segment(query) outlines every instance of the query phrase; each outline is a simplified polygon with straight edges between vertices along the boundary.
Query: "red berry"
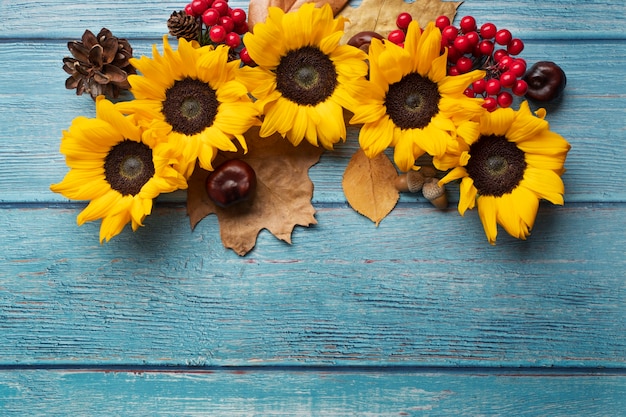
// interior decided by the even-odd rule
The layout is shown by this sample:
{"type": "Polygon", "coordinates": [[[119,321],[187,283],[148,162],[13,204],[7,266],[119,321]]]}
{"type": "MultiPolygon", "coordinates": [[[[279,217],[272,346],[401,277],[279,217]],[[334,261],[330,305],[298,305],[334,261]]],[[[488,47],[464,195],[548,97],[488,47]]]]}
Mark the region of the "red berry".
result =
{"type": "Polygon", "coordinates": [[[247,19],[246,13],[243,9],[239,8],[236,8],[231,10],[229,14],[235,24],[235,25],[240,24],[244,22],[246,22],[246,17],[247,19]]]}
{"type": "Polygon", "coordinates": [[[479,43],[478,47],[482,55],[489,56],[491,55],[494,50],[495,46],[494,46],[493,42],[492,42],[488,40],[484,40],[479,43]]]}
{"type": "Polygon", "coordinates": [[[209,7],[209,1],[207,0],[194,0],[190,3],[191,5],[191,10],[193,11],[193,15],[195,16],[199,16],[203,14],[209,7]]]}
{"type": "Polygon", "coordinates": [[[481,26],[480,31],[480,36],[484,39],[491,39],[496,35],[497,31],[496,25],[492,23],[486,23],[481,26]]]}
{"type": "Polygon", "coordinates": [[[512,96],[509,92],[505,91],[498,94],[497,98],[497,102],[500,107],[505,108],[510,107],[513,101],[513,97],[512,96]]]}
{"type": "Polygon", "coordinates": [[[464,34],[454,39],[453,46],[460,52],[464,54],[472,50],[472,46],[464,34]]]}
{"type": "Polygon", "coordinates": [[[228,15],[229,9],[228,3],[226,1],[222,0],[215,0],[211,7],[215,9],[219,12],[221,16],[225,16],[228,15]]]}
{"type": "Polygon", "coordinates": [[[442,39],[446,39],[445,40],[450,43],[453,42],[458,35],[458,30],[455,26],[449,25],[442,30],[442,39]]]}
{"type": "Polygon", "coordinates": [[[517,55],[522,52],[524,48],[524,44],[522,40],[517,38],[513,38],[508,44],[507,47],[507,51],[508,51],[510,55],[517,55]]]}
{"type": "Polygon", "coordinates": [[[472,70],[473,63],[472,59],[468,57],[462,56],[457,60],[456,65],[456,66],[460,74],[466,73],[472,70]]]}
{"type": "Polygon", "coordinates": [[[498,105],[497,100],[493,97],[486,97],[482,106],[490,112],[494,111],[497,107],[498,105]]]}
{"type": "Polygon", "coordinates": [[[202,15],[202,19],[205,25],[208,26],[212,26],[217,24],[219,20],[220,16],[219,12],[213,8],[208,8],[202,15]]]}
{"type": "Polygon", "coordinates": [[[412,18],[411,14],[404,12],[399,14],[396,20],[396,24],[399,29],[401,29],[406,30],[412,20],[412,18]]]}
{"type": "Polygon", "coordinates": [[[240,52],[239,55],[242,62],[247,65],[254,65],[254,62],[250,56],[248,52],[247,48],[244,47],[240,52]]]}
{"type": "Polygon", "coordinates": [[[186,5],[184,9],[185,13],[190,16],[194,16],[194,13],[191,6],[191,3],[190,3],[186,5]]]}
{"type": "Polygon", "coordinates": [[[499,80],[494,78],[487,81],[485,86],[485,90],[487,94],[491,95],[495,95],[499,93],[501,89],[501,85],[499,80]]]}
{"type": "Polygon", "coordinates": [[[441,30],[442,31],[448,26],[451,24],[450,20],[447,16],[441,15],[435,21],[435,26],[441,30]]]}
{"type": "Polygon", "coordinates": [[[465,36],[469,42],[472,47],[473,48],[477,46],[479,42],[480,38],[477,32],[473,31],[466,33],[465,36]]]}
{"type": "Polygon", "coordinates": [[[496,43],[500,45],[506,45],[511,41],[512,37],[512,35],[510,31],[506,29],[502,29],[496,32],[495,39],[496,43]]]}
{"type": "Polygon", "coordinates": [[[502,87],[509,88],[507,87],[512,87],[515,83],[517,79],[517,76],[511,71],[506,71],[500,75],[499,79],[502,87]]]}
{"type": "Polygon", "coordinates": [[[460,74],[460,73],[457,67],[456,66],[452,66],[448,68],[448,75],[451,76],[456,76],[460,74]]]}
{"type": "Polygon", "coordinates": [[[231,32],[227,33],[225,38],[224,43],[231,48],[236,48],[241,44],[241,40],[239,35],[234,32],[231,32]]]}
{"type": "Polygon", "coordinates": [[[498,66],[501,70],[505,71],[509,69],[510,65],[512,65],[515,59],[507,55],[504,55],[500,57],[500,59],[496,62],[498,62],[498,66]]]}
{"type": "Polygon", "coordinates": [[[478,94],[483,94],[485,91],[486,84],[486,80],[484,79],[480,79],[472,83],[472,87],[475,93],[478,94]]]}
{"type": "Polygon", "coordinates": [[[470,32],[475,31],[477,27],[475,18],[471,16],[466,16],[461,19],[460,23],[460,27],[463,33],[467,33],[470,32]]]}
{"type": "Polygon", "coordinates": [[[511,89],[514,95],[521,96],[525,95],[528,89],[528,84],[523,80],[517,80],[511,89]]]}
{"type": "Polygon", "coordinates": [[[240,35],[242,35],[248,32],[249,31],[249,27],[247,22],[245,21],[239,24],[235,24],[234,32],[240,35]]]}
{"type": "Polygon", "coordinates": [[[508,52],[506,50],[502,49],[498,49],[493,53],[493,57],[496,62],[499,62],[504,56],[508,56],[508,52]]]}
{"type": "Polygon", "coordinates": [[[448,62],[453,63],[455,63],[463,54],[459,51],[453,46],[448,47],[448,54],[447,58],[448,62]]]}
{"type": "Polygon", "coordinates": [[[218,24],[222,26],[223,26],[226,31],[226,33],[231,33],[234,29],[235,25],[232,18],[229,16],[221,16],[219,19],[218,24]]]}
{"type": "Polygon", "coordinates": [[[474,98],[476,97],[474,91],[469,87],[464,90],[463,94],[470,98],[474,98]]]}
{"type": "Polygon", "coordinates": [[[401,29],[397,29],[392,31],[388,34],[388,40],[393,43],[397,45],[404,42],[405,38],[405,33],[401,29]]]}
{"type": "Polygon", "coordinates": [[[216,43],[220,43],[224,41],[227,33],[224,27],[219,25],[212,26],[209,32],[209,36],[212,41],[216,43]]]}
{"type": "Polygon", "coordinates": [[[518,58],[514,60],[514,62],[509,66],[509,70],[513,72],[517,77],[521,77],[525,74],[527,66],[526,61],[520,58],[518,58]]]}

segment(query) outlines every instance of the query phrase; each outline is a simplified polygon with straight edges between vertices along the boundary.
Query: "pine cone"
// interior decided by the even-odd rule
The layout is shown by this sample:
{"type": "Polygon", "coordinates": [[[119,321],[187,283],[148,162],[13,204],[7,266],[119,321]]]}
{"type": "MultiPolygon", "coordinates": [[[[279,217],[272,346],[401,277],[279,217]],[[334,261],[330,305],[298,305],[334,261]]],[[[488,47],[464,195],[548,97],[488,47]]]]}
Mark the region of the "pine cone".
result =
{"type": "Polygon", "coordinates": [[[173,12],[167,22],[168,29],[170,34],[178,39],[183,38],[189,41],[198,40],[198,36],[200,28],[199,22],[195,17],[188,15],[183,11],[179,11],[177,12],[173,12]]]}
{"type": "Polygon", "coordinates": [[[94,100],[99,95],[104,95],[110,98],[118,98],[120,91],[131,88],[126,76],[137,73],[135,69],[128,61],[132,56],[132,48],[127,40],[116,38],[107,28],[102,28],[96,37],[91,31],[86,30],[83,35],[81,41],[68,41],[68,48],[74,57],[64,57],[63,62],[63,69],[70,75],[65,84],[67,89],[76,89],[76,94],[81,95],[85,92],[89,93],[94,100]]]}

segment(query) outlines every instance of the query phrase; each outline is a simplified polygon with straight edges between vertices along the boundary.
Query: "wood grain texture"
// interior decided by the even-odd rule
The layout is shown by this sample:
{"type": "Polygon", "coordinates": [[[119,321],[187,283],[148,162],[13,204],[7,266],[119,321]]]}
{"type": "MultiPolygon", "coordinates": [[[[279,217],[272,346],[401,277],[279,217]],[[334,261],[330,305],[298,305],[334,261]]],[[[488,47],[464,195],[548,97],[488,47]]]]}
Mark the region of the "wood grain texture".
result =
{"type": "Polygon", "coordinates": [[[562,372],[543,376],[532,373],[503,371],[497,372],[465,371],[449,373],[400,371],[383,372],[283,370],[279,371],[155,372],[74,372],[38,371],[0,372],[0,412],[9,416],[53,417],[58,416],[214,416],[218,417],[271,416],[321,416],[328,417],[351,416],[381,417],[398,416],[539,416],[564,417],[579,416],[592,417],[621,416],[626,408],[626,376],[597,373],[572,373],[562,372]]]}
{"type": "Polygon", "coordinates": [[[214,217],[203,220],[191,234],[184,209],[160,208],[136,234],[127,231],[102,247],[97,242],[97,223],[75,228],[76,209],[0,210],[0,229],[5,231],[4,245],[12,250],[0,256],[0,276],[4,276],[0,290],[0,359],[3,364],[61,364],[65,363],[185,365],[316,364],[426,364],[440,366],[626,366],[626,280],[626,236],[626,223],[621,206],[581,206],[541,210],[533,236],[526,243],[502,236],[496,247],[487,245],[477,216],[410,207],[398,209],[378,226],[344,208],[321,208],[316,227],[296,229],[292,247],[263,232],[256,248],[243,260],[222,247],[214,217]],[[445,220],[443,231],[435,220],[445,220]]]}

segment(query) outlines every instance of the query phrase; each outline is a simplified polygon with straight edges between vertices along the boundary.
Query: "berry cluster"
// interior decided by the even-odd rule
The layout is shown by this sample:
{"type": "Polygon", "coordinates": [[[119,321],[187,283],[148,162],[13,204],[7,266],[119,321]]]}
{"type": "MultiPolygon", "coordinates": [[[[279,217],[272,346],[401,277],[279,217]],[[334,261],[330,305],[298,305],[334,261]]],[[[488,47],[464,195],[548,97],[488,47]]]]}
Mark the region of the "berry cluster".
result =
{"type": "MultiPolygon", "coordinates": [[[[523,41],[513,37],[510,31],[506,29],[498,29],[494,23],[485,23],[479,29],[473,16],[464,16],[459,23],[459,27],[453,26],[447,16],[441,16],[436,19],[435,24],[442,34],[442,53],[446,48],[448,52],[448,75],[452,76],[466,73],[476,69],[486,70],[486,77],[475,82],[465,90],[465,94],[470,98],[484,97],[484,106],[487,110],[492,111],[499,107],[505,108],[510,106],[513,102],[513,95],[524,96],[529,88],[526,82],[523,78],[527,65],[524,59],[514,57],[521,53],[524,47],[523,41]]],[[[404,12],[398,15],[396,19],[397,29],[391,31],[386,38],[391,42],[403,47],[408,26],[413,19],[410,13],[404,12]]]]}
{"type": "Polygon", "coordinates": [[[241,36],[248,32],[247,16],[245,11],[240,8],[231,8],[228,3],[228,0],[193,0],[185,6],[185,13],[198,19],[204,27],[202,31],[201,43],[206,44],[210,43],[217,44],[224,44],[235,50],[242,45],[241,36]]]}
{"type": "Polygon", "coordinates": [[[513,37],[510,31],[506,29],[498,29],[494,23],[484,23],[479,29],[473,16],[465,16],[461,18],[458,28],[452,25],[448,17],[442,15],[436,19],[435,24],[440,30],[442,34],[442,46],[448,49],[448,75],[454,75],[463,74],[475,69],[481,69],[486,71],[486,77],[475,82],[465,90],[465,94],[470,97],[484,97],[484,105],[487,110],[492,111],[498,107],[507,108],[513,103],[513,95],[522,96],[527,93],[528,85],[522,78],[525,74],[527,65],[524,59],[514,57],[521,53],[524,47],[523,41],[513,37]]]}

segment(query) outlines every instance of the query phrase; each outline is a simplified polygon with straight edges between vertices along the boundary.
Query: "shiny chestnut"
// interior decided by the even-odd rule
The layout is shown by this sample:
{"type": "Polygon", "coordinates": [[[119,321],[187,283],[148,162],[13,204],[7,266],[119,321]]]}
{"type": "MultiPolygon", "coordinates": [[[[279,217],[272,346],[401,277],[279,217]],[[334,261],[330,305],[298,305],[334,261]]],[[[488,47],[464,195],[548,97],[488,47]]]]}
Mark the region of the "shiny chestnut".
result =
{"type": "Polygon", "coordinates": [[[373,31],[363,31],[358,33],[351,37],[348,41],[348,45],[356,47],[368,53],[370,43],[374,38],[383,40],[383,35],[373,31]]]}
{"type": "Polygon", "coordinates": [[[535,101],[545,102],[553,100],[559,97],[566,85],[566,76],[564,71],[556,63],[549,61],[541,61],[534,64],[526,73],[522,79],[527,82],[528,88],[526,97],[535,101]]]}
{"type": "Polygon", "coordinates": [[[231,206],[244,201],[250,200],[254,194],[256,187],[256,176],[255,172],[251,166],[242,160],[237,159],[233,159],[225,162],[220,165],[212,172],[208,176],[206,182],[206,187],[209,198],[217,205],[224,208],[231,206]]]}

